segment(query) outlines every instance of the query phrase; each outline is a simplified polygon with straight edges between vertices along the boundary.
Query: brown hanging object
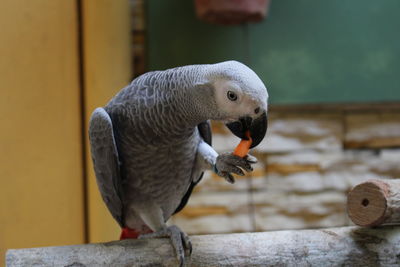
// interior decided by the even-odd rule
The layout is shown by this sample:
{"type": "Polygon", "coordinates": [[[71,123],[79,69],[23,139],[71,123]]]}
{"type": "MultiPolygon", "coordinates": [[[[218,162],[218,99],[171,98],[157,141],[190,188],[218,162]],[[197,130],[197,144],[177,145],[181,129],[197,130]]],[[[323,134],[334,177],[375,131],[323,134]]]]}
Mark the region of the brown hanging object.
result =
{"type": "Polygon", "coordinates": [[[267,13],[270,2],[270,0],[195,0],[196,13],[199,18],[207,22],[215,24],[230,25],[241,24],[249,22],[259,22],[265,18],[267,13]]]}

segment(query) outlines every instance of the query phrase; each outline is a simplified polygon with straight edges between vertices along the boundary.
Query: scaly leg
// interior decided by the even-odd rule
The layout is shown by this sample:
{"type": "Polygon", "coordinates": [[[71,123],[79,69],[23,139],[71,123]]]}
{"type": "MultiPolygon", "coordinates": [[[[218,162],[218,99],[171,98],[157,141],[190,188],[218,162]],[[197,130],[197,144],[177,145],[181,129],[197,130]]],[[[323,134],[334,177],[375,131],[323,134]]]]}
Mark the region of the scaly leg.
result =
{"type": "Polygon", "coordinates": [[[143,221],[154,231],[153,233],[143,234],[139,235],[139,239],[156,238],[163,238],[168,237],[171,241],[171,242],[176,254],[176,256],[179,262],[179,266],[184,266],[185,262],[185,253],[187,250],[189,257],[192,252],[192,246],[188,236],[176,226],[174,225],[168,227],[165,223],[161,209],[154,205],[150,205],[153,207],[145,209],[138,212],[143,221]]]}
{"type": "Polygon", "coordinates": [[[153,233],[145,234],[139,236],[139,239],[150,238],[170,238],[171,242],[173,246],[178,260],[180,264],[180,266],[184,266],[185,260],[185,251],[188,251],[188,255],[190,256],[192,252],[192,245],[188,236],[176,226],[174,225],[173,225],[168,227],[166,226],[162,229],[158,231],[153,233]]]}
{"type": "Polygon", "coordinates": [[[230,153],[222,153],[217,157],[215,167],[214,165],[214,170],[216,173],[218,175],[225,178],[230,184],[235,182],[233,175],[230,173],[234,173],[243,176],[244,174],[243,169],[248,172],[252,171],[253,169],[251,165],[257,162],[256,158],[250,155],[246,155],[244,158],[234,155],[230,153]]]}

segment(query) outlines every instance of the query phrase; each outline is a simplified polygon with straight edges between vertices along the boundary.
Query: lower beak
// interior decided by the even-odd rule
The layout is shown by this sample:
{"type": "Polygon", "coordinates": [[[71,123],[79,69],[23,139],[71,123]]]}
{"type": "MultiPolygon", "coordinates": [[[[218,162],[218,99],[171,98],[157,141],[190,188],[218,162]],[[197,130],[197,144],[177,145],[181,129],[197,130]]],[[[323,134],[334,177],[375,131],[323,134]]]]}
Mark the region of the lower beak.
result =
{"type": "Polygon", "coordinates": [[[265,136],[267,129],[267,116],[265,111],[258,118],[254,119],[250,117],[242,117],[237,121],[226,124],[226,125],[230,130],[233,134],[242,139],[247,139],[245,132],[250,131],[250,135],[252,139],[252,144],[250,148],[254,148],[262,141],[265,136]]]}

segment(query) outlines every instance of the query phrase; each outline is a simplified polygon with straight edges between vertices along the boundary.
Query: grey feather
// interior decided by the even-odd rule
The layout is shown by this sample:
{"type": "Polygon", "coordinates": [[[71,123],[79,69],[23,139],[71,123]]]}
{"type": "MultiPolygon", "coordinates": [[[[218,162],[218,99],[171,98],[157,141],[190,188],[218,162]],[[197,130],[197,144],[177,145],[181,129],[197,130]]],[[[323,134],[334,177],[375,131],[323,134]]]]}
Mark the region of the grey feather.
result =
{"type": "Polygon", "coordinates": [[[203,122],[198,125],[198,129],[201,137],[202,137],[205,142],[211,146],[212,144],[212,137],[211,124],[210,120],[205,121],[207,122],[203,122]]]}
{"type": "MultiPolygon", "coordinates": [[[[123,195],[123,214],[130,218],[139,216],[132,211],[131,207],[143,203],[153,203],[161,208],[165,221],[169,218],[178,207],[189,188],[193,179],[192,175],[195,168],[197,147],[201,139],[199,132],[196,126],[207,119],[205,115],[197,109],[202,103],[190,96],[195,88],[196,79],[191,76],[195,72],[201,72],[200,68],[178,68],[178,69],[159,72],[150,72],[136,79],[127,87],[122,90],[106,105],[105,109],[110,116],[113,125],[115,136],[115,142],[120,157],[123,195]]],[[[141,228],[141,222],[135,220],[134,229],[141,228]]],[[[203,88],[205,94],[208,94],[207,88],[203,88]]]]}
{"type": "MultiPolygon", "coordinates": [[[[180,203],[176,209],[173,214],[175,214],[182,210],[186,205],[191,195],[194,188],[201,180],[205,172],[201,172],[199,177],[196,180],[192,181],[187,191],[183,197],[180,203]]],[[[211,146],[212,144],[212,137],[211,124],[209,120],[201,123],[198,125],[198,129],[201,137],[205,142],[211,146]]],[[[200,171],[198,166],[194,166],[194,175],[196,175],[195,173],[199,171],[200,171]]]]}
{"type": "Polygon", "coordinates": [[[120,170],[118,153],[114,137],[112,122],[106,111],[102,108],[97,108],[93,113],[90,120],[89,129],[89,136],[91,147],[92,158],[98,186],[102,197],[112,215],[119,224],[123,226],[123,208],[121,199],[122,195],[120,170]]]}
{"type": "MultiPolygon", "coordinates": [[[[205,168],[198,159],[199,144],[212,143],[209,119],[228,120],[230,115],[220,110],[216,102],[213,81],[220,79],[236,79],[239,83],[248,78],[253,84],[255,77],[250,69],[237,62],[226,62],[213,65],[192,65],[161,71],[149,72],[137,78],[128,86],[123,89],[102,109],[98,109],[94,112],[90,124],[91,147],[97,180],[103,198],[113,216],[120,224],[144,232],[146,224],[154,230],[162,228],[173,213],[180,210],[186,203],[194,186],[198,183],[205,168]]],[[[243,86],[252,96],[256,97],[257,90],[253,91],[243,86]]]]}

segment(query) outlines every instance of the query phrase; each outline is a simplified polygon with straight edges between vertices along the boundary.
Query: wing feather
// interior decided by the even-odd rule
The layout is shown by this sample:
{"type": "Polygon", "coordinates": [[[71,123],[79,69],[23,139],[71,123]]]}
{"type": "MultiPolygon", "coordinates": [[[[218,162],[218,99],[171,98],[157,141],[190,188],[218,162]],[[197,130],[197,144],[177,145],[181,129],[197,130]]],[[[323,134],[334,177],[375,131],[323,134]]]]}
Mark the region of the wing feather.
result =
{"type": "Polygon", "coordinates": [[[102,198],[115,220],[123,227],[123,213],[121,180],[119,158],[115,140],[111,118],[107,112],[102,108],[97,108],[92,114],[89,125],[89,135],[92,158],[97,182],[102,198]]]}
{"type": "MultiPolygon", "coordinates": [[[[209,120],[204,122],[203,122],[198,125],[198,129],[201,137],[205,142],[211,146],[212,142],[212,137],[211,124],[209,120]]],[[[194,188],[201,180],[205,172],[201,172],[199,178],[196,180],[191,182],[191,183],[187,191],[183,197],[180,203],[176,209],[173,214],[175,214],[182,210],[185,207],[194,188]]],[[[194,170],[196,167],[198,166],[194,166],[194,170]]]]}

